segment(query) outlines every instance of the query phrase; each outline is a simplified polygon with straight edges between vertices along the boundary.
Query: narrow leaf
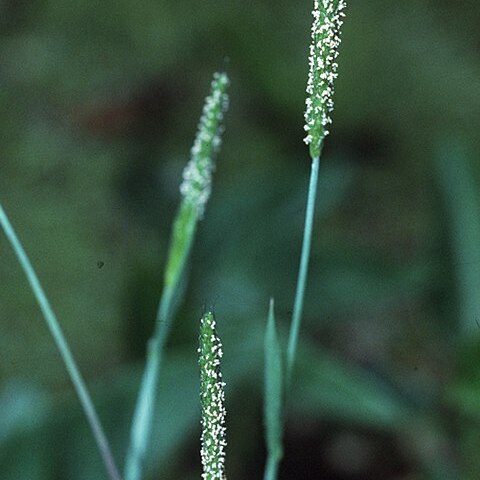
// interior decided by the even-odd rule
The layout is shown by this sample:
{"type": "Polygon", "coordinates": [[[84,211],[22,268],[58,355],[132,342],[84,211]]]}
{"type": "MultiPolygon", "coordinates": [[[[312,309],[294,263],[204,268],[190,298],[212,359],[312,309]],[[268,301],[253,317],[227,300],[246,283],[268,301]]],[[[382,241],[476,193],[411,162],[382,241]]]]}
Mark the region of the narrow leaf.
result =
{"type": "Polygon", "coordinates": [[[283,454],[282,440],[283,432],[283,405],[284,389],[283,370],[282,353],[278,337],[274,313],[274,302],[271,298],[264,344],[265,365],[264,394],[264,411],[265,433],[268,456],[266,468],[264,476],[265,480],[274,480],[277,476],[278,466],[283,454]]]}

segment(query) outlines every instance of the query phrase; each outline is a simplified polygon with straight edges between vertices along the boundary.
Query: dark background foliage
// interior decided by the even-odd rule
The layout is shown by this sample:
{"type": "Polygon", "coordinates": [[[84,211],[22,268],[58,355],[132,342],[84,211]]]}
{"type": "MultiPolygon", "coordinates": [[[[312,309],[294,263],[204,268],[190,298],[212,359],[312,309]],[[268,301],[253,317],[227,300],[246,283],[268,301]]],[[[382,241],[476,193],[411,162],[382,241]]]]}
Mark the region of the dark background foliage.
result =
{"type": "MultiPolygon", "coordinates": [[[[311,3],[287,1],[85,0],[0,0],[0,198],[24,242],[90,386],[119,461],[124,457],[135,395],[159,296],[170,227],[179,199],[178,187],[212,73],[229,58],[231,106],[211,200],[194,248],[185,300],[174,325],[164,366],[156,431],[150,457],[149,479],[199,478],[199,416],[196,350],[198,321],[204,304],[214,305],[224,346],[228,418],[228,478],[262,478],[265,451],[262,435],[263,334],[270,295],[275,297],[279,323],[286,332],[293,302],[310,160],[302,139],[311,3]]],[[[281,479],[475,479],[480,477],[480,214],[478,197],[480,109],[480,5],[474,1],[416,0],[350,0],[343,34],[333,127],[324,149],[311,267],[299,361],[289,405],[281,479]]],[[[6,240],[0,237],[0,470],[2,480],[105,479],[93,441],[58,354],[6,240]]]]}

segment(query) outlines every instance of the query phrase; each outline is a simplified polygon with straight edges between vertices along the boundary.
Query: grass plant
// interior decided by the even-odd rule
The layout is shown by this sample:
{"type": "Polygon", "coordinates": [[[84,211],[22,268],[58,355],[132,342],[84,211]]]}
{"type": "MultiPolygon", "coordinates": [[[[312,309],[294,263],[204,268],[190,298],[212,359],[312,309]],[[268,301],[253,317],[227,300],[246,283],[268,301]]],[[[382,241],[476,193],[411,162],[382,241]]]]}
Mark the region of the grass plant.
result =
{"type": "MultiPolygon", "coordinates": [[[[146,364],[132,422],[130,441],[125,464],[125,480],[140,480],[144,475],[144,465],[151,434],[162,354],[167,339],[179,294],[182,278],[191,250],[198,222],[202,219],[211,191],[212,175],[215,168],[215,156],[219,150],[223,128],[223,116],[228,106],[228,97],[226,92],[230,80],[225,72],[215,74],[212,81],[210,94],[206,99],[195,140],[191,152],[191,158],[183,172],[183,181],[180,187],[182,199],[178,213],[174,221],[171,244],[168,255],[164,276],[164,287],[158,310],[154,335],[148,344],[146,364]]],[[[106,467],[110,480],[121,480],[121,476],[113,458],[110,447],[88,391],[58,322],[32,266],[3,209],[0,204],[0,224],[12,246],[25,273],[56,343],[86,415],[106,467]]]]}
{"type": "Polygon", "coordinates": [[[339,59],[344,68],[334,71],[339,32],[338,1],[279,2],[269,10],[264,2],[191,2],[103,2],[2,2],[2,154],[0,182],[1,209],[0,265],[0,476],[2,480],[105,479],[128,475],[139,480],[201,477],[200,438],[201,413],[196,356],[199,312],[203,303],[214,302],[225,351],[223,366],[228,409],[226,467],[228,478],[320,478],[324,476],[376,478],[389,471],[395,477],[437,479],[479,478],[480,360],[480,163],[476,161],[478,123],[479,3],[463,8],[454,2],[390,2],[352,2],[339,59]],[[182,179],[178,164],[195,132],[196,111],[208,86],[208,56],[214,62],[229,53],[235,77],[234,106],[225,159],[215,180],[216,205],[204,205],[209,189],[188,190],[194,184],[211,185],[210,162],[199,177],[193,162],[182,179]],[[302,152],[302,75],[307,72],[309,13],[314,10],[306,119],[307,150],[302,152]],[[338,113],[330,124],[333,83],[341,95],[334,97],[338,113]],[[305,458],[311,448],[323,453],[305,458]],[[263,402],[263,426],[258,406],[263,402]]]}
{"type": "MultiPolygon", "coordinates": [[[[334,81],[337,75],[337,57],[345,5],[343,0],[314,0],[305,119],[306,142],[312,160],[301,255],[293,310],[287,347],[284,352],[277,330],[273,299],[270,304],[264,344],[265,376],[264,419],[268,455],[264,476],[265,480],[276,480],[283,453],[282,441],[284,422],[285,405],[294,369],[308,273],[321,152],[331,119],[334,81]]],[[[184,170],[180,191],[182,198],[173,226],[164,276],[164,282],[153,335],[147,346],[147,358],[133,417],[124,471],[124,480],[143,480],[157,401],[157,393],[164,349],[179,300],[186,267],[193,245],[198,224],[203,217],[210,194],[216,154],[220,146],[223,129],[223,117],[228,105],[227,89],[230,82],[225,72],[214,74],[210,94],[206,100],[189,161],[184,170]]],[[[203,468],[202,478],[209,480],[225,479],[225,425],[224,386],[220,369],[222,346],[217,334],[214,314],[208,310],[201,319],[199,355],[202,414],[202,438],[201,457],[203,468]]],[[[4,211],[0,205],[0,222],[25,272],[72,380],[91,427],[110,479],[121,480],[108,443],[88,392],[55,316],[32,267],[4,211]]]]}
{"type": "Polygon", "coordinates": [[[211,84],[211,91],[205,102],[197,133],[191,152],[191,158],[183,173],[183,181],[180,187],[182,201],[173,226],[172,238],[164,276],[164,287],[157,314],[154,337],[149,342],[146,365],[133,419],[130,440],[125,469],[125,480],[140,480],[143,476],[144,467],[154,414],[159,374],[163,350],[167,339],[175,309],[175,302],[178,298],[183,273],[190,254],[198,222],[202,219],[206,204],[210,196],[213,171],[215,167],[214,158],[220,146],[223,129],[223,116],[228,106],[228,97],[226,92],[229,82],[226,73],[216,73],[211,84]]]}
{"type": "Polygon", "coordinates": [[[264,480],[276,480],[282,454],[282,434],[284,407],[291,381],[294,368],[307,281],[319,172],[320,158],[325,137],[329,134],[328,127],[332,122],[331,116],[334,106],[333,97],[335,80],[338,66],[336,60],[341,40],[340,35],[346,5],[343,0],[315,0],[312,13],[311,42],[309,54],[309,71],[306,91],[305,130],[307,134],[304,141],[309,147],[309,151],[312,161],[306,208],[304,231],[296,291],[286,354],[285,374],[282,374],[282,356],[275,330],[274,310],[271,303],[265,343],[265,397],[265,423],[268,453],[264,480]]]}

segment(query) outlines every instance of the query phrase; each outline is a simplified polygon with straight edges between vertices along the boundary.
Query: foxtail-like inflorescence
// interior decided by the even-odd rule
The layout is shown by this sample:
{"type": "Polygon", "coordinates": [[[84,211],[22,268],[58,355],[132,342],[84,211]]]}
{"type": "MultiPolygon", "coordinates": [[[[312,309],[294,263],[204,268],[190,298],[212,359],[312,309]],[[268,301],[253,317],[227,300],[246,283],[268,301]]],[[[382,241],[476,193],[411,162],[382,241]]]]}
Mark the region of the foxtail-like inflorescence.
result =
{"type": "Polygon", "coordinates": [[[333,97],[334,89],[334,81],[337,76],[338,65],[336,61],[341,40],[340,36],[346,4],[344,0],[314,0],[313,21],[311,32],[312,40],[309,53],[309,71],[307,85],[307,93],[305,117],[305,130],[308,134],[303,141],[309,146],[312,159],[319,156],[324,138],[329,134],[328,126],[332,121],[330,115],[334,107],[333,97]]]}
{"type": "Polygon", "coordinates": [[[196,137],[191,152],[191,158],[184,170],[180,191],[187,202],[191,203],[196,210],[199,220],[203,217],[205,207],[211,192],[212,174],[215,167],[215,155],[220,147],[223,130],[222,122],[224,114],[228,107],[228,96],[226,92],[229,82],[228,76],[224,72],[215,74],[211,86],[210,95],[206,98],[196,137]]]}
{"type": "Polygon", "coordinates": [[[201,458],[203,469],[202,478],[206,480],[225,480],[225,460],[226,432],[225,421],[226,411],[224,405],[224,388],[225,384],[222,379],[221,369],[222,345],[216,331],[216,322],[212,312],[208,312],[201,318],[199,345],[199,355],[202,415],[201,458]]]}

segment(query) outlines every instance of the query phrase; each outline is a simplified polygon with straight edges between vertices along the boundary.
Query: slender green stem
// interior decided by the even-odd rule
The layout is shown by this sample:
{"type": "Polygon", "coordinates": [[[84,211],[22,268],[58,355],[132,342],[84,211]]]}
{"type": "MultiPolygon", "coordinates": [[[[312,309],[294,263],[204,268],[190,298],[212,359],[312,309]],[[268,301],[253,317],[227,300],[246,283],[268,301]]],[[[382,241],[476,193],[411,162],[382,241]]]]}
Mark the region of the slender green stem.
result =
{"type": "Polygon", "coordinates": [[[44,317],[50,331],[59,350],[67,370],[81,403],[89,423],[110,479],[113,480],[120,480],[121,477],[117,468],[107,439],[84,381],[77,366],[64,335],[36,274],[21,243],[18,238],[2,206],[0,204],[0,223],[11,245],[26,276],[44,317]]]}
{"type": "Polygon", "coordinates": [[[138,397],[132,424],[131,437],[130,445],[127,454],[125,469],[125,480],[141,478],[150,434],[152,419],[154,414],[154,410],[159,373],[161,356],[155,339],[151,339],[148,346],[147,363],[142,380],[142,386],[138,397]]]}
{"type": "Polygon", "coordinates": [[[165,285],[158,308],[154,334],[149,344],[144,372],[135,408],[132,425],[124,472],[126,480],[140,480],[143,476],[153,422],[163,351],[168,335],[175,308],[175,297],[180,285],[182,275],[191,250],[196,230],[197,217],[194,209],[187,205],[183,204],[174,223],[173,234],[169,251],[165,275],[165,285]]]}
{"type": "Polygon", "coordinates": [[[311,246],[311,241],[317,189],[320,157],[316,156],[312,161],[311,172],[308,195],[301,257],[294,305],[288,343],[287,354],[286,384],[289,385],[295,361],[296,352],[300,325],[301,321],[308,269],[311,246]]]}
{"type": "Polygon", "coordinates": [[[268,455],[267,461],[264,474],[264,480],[276,480],[278,475],[278,471],[280,460],[280,458],[272,455],[268,455]]]}
{"type": "MultiPolygon", "coordinates": [[[[124,472],[126,480],[140,480],[143,476],[148,446],[150,440],[158,388],[159,374],[161,369],[162,353],[168,334],[173,313],[173,299],[174,289],[166,287],[162,294],[157,316],[155,333],[149,343],[145,367],[140,390],[135,408],[131,431],[130,444],[128,449],[124,472]]],[[[188,253],[186,251],[186,256],[180,270],[184,267],[188,253]]]]}

